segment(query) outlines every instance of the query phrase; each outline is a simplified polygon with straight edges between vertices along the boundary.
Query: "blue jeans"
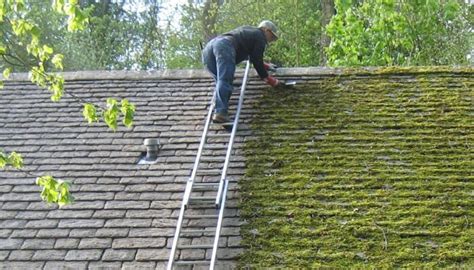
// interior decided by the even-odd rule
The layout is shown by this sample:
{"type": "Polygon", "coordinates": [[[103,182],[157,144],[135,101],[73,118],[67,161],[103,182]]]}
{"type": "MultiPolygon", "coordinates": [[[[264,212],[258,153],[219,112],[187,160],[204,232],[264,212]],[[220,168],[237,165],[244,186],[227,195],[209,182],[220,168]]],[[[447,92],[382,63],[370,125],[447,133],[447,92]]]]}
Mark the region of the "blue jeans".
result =
{"type": "Polygon", "coordinates": [[[222,37],[216,37],[209,42],[204,49],[202,55],[202,60],[207,69],[213,76],[216,83],[216,103],[215,112],[218,113],[227,115],[228,111],[228,104],[233,88],[232,82],[233,83],[236,66],[235,60],[236,54],[235,49],[231,41],[222,37]]]}

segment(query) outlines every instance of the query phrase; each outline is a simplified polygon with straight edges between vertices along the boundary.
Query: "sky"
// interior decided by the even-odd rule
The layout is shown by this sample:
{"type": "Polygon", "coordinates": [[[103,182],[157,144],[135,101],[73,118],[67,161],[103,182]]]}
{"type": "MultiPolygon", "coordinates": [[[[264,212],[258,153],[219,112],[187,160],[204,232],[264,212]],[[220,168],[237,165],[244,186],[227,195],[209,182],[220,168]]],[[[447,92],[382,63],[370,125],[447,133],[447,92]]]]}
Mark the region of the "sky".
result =
{"type": "MultiPolygon", "coordinates": [[[[162,9],[160,15],[161,17],[159,21],[162,21],[162,26],[166,26],[167,22],[171,19],[173,26],[179,26],[180,14],[176,10],[178,5],[186,4],[189,0],[162,0],[162,9]]],[[[131,12],[141,12],[145,10],[146,6],[143,4],[144,0],[137,0],[133,1],[128,1],[124,6],[125,9],[131,12]]]]}

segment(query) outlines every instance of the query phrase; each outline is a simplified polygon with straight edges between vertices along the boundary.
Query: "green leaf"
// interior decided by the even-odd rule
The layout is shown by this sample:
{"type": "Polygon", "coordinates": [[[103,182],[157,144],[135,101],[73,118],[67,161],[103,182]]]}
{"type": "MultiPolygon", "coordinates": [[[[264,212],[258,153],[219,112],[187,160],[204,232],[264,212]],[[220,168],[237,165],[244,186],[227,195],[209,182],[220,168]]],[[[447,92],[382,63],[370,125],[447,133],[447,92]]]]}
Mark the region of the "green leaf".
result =
{"type": "Polygon", "coordinates": [[[119,111],[118,105],[117,104],[117,100],[116,100],[112,98],[108,98],[107,101],[107,108],[104,112],[104,120],[109,127],[110,128],[115,131],[117,128],[117,122],[119,111]]]}
{"type": "Polygon", "coordinates": [[[1,150],[0,152],[0,169],[3,169],[7,164],[7,157],[1,150]]]}
{"type": "Polygon", "coordinates": [[[58,205],[61,206],[71,203],[74,200],[72,196],[70,195],[69,190],[71,184],[69,182],[63,181],[57,185],[58,195],[59,199],[58,201],[58,205]]]}
{"type": "Polygon", "coordinates": [[[3,22],[3,19],[7,11],[6,9],[5,2],[6,1],[2,0],[0,2],[0,22],[3,22]]]}
{"type": "Polygon", "coordinates": [[[62,70],[63,70],[63,60],[64,56],[61,54],[55,54],[52,59],[51,61],[56,68],[62,70]]]}
{"type": "Polygon", "coordinates": [[[339,14],[340,12],[341,14],[345,12],[350,8],[352,4],[352,0],[335,0],[335,6],[339,14]]]}
{"type": "Polygon", "coordinates": [[[35,83],[39,86],[43,88],[44,88],[48,85],[46,85],[46,80],[42,74],[43,74],[43,70],[42,72],[41,67],[32,67],[30,74],[29,74],[31,82],[35,83]]]}
{"type": "Polygon", "coordinates": [[[45,54],[50,55],[53,53],[53,48],[52,48],[47,45],[43,45],[43,50],[45,54]]]}
{"type": "Polygon", "coordinates": [[[52,97],[51,95],[51,100],[55,102],[58,102],[61,98],[63,94],[64,90],[64,79],[61,75],[55,74],[56,75],[52,75],[48,76],[47,80],[50,85],[49,88],[49,90],[53,92],[52,97]]]}
{"type": "Polygon", "coordinates": [[[16,169],[19,169],[23,167],[23,159],[21,155],[15,152],[11,152],[11,153],[7,155],[7,154],[0,150],[0,168],[2,169],[9,165],[16,169]]]}
{"type": "Polygon", "coordinates": [[[66,13],[69,17],[68,22],[68,31],[73,32],[84,29],[86,24],[88,20],[88,18],[85,14],[78,6],[77,1],[71,0],[67,8],[66,9],[66,13]]]}
{"type": "Polygon", "coordinates": [[[84,117],[88,122],[90,124],[93,122],[98,122],[99,119],[98,119],[96,107],[93,104],[87,103],[85,105],[84,103],[83,115],[84,117]]]}
{"type": "Polygon", "coordinates": [[[458,14],[460,8],[459,3],[456,2],[458,1],[450,0],[445,5],[445,9],[444,7],[445,12],[445,16],[447,20],[452,20],[456,18],[458,14]]]}
{"type": "Polygon", "coordinates": [[[30,42],[27,46],[27,52],[36,57],[41,57],[41,48],[39,44],[40,43],[39,38],[36,38],[33,36],[30,42]]]}
{"type": "Polygon", "coordinates": [[[11,73],[12,69],[11,68],[7,68],[5,69],[4,69],[3,73],[3,77],[4,79],[8,79],[11,73]]]}
{"type": "Polygon", "coordinates": [[[33,25],[29,22],[23,19],[18,19],[20,20],[12,20],[11,26],[12,24],[12,29],[17,36],[22,36],[29,32],[33,27],[33,25]]]}
{"type": "Polygon", "coordinates": [[[64,11],[64,7],[65,3],[64,0],[53,0],[53,5],[52,3],[53,8],[56,12],[61,13],[64,11]]]}
{"type": "Polygon", "coordinates": [[[39,42],[39,40],[41,35],[41,31],[39,27],[35,25],[33,25],[32,28],[29,33],[30,33],[31,36],[33,40],[37,41],[38,44],[39,42]]]}
{"type": "Polygon", "coordinates": [[[64,181],[60,180],[57,180],[53,177],[48,175],[46,176],[38,177],[36,181],[36,185],[43,187],[41,194],[41,198],[45,201],[49,203],[56,203],[60,206],[66,205],[72,203],[74,199],[69,190],[71,185],[69,182],[64,181]]]}
{"type": "Polygon", "coordinates": [[[21,155],[15,152],[11,152],[8,158],[8,160],[11,166],[17,169],[19,169],[23,167],[24,163],[23,164],[23,159],[21,155]]]}
{"type": "Polygon", "coordinates": [[[125,126],[130,128],[133,124],[133,120],[135,111],[135,107],[133,104],[129,103],[127,99],[123,99],[121,102],[121,111],[123,115],[123,122],[125,126]]]}
{"type": "Polygon", "coordinates": [[[14,2],[10,0],[10,5],[14,5],[13,6],[15,12],[20,12],[24,10],[25,8],[25,1],[23,0],[15,0],[14,2]]]}

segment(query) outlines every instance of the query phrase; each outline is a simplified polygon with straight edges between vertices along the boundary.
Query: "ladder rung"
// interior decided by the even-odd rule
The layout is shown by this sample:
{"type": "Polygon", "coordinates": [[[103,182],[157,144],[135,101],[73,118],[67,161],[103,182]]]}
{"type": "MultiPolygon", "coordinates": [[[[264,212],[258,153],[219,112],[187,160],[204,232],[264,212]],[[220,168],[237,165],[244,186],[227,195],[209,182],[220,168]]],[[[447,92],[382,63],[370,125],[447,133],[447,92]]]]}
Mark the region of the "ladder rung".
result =
{"type": "Polygon", "coordinates": [[[234,124],[233,120],[234,122],[233,118],[231,121],[227,122],[220,123],[216,123],[213,121],[212,120],[212,124],[216,125],[227,126],[232,126],[234,124]]]}
{"type": "Polygon", "coordinates": [[[207,219],[214,218],[218,218],[218,215],[187,215],[189,216],[184,216],[184,218],[189,219],[199,219],[203,218],[202,219],[206,218],[207,219]]]}
{"type": "Polygon", "coordinates": [[[216,198],[214,197],[194,197],[189,199],[188,203],[192,205],[210,205],[212,202],[215,206],[215,202],[216,198]]]}
{"type": "Polygon", "coordinates": [[[217,190],[219,186],[219,183],[217,182],[215,183],[194,183],[192,191],[210,191],[217,190]]]}
{"type": "Polygon", "coordinates": [[[219,142],[213,143],[215,142],[210,142],[206,144],[205,143],[204,149],[207,150],[222,150],[227,149],[227,142],[219,142]]]}
{"type": "Polygon", "coordinates": [[[205,201],[207,202],[200,201],[202,202],[197,202],[191,203],[193,202],[188,202],[188,205],[185,207],[188,209],[215,209],[219,206],[214,202],[214,203],[210,203],[210,201],[205,201]]]}
{"type": "Polygon", "coordinates": [[[212,249],[213,247],[213,245],[209,244],[207,245],[178,245],[177,248],[180,249],[212,249]]]}
{"type": "Polygon", "coordinates": [[[201,197],[194,197],[190,198],[190,201],[213,201],[217,199],[215,197],[211,197],[203,196],[201,197]]]}
{"type": "Polygon", "coordinates": [[[211,156],[213,157],[206,156],[202,156],[200,160],[202,162],[223,162],[225,161],[225,157],[221,157],[211,156]]]}
{"type": "Polygon", "coordinates": [[[218,187],[217,185],[212,185],[214,186],[194,186],[192,191],[195,192],[210,192],[215,191],[219,188],[218,187]]]}
{"type": "Polygon", "coordinates": [[[215,233],[215,229],[192,229],[186,230],[185,229],[181,230],[181,233],[184,234],[193,234],[200,233],[204,234],[209,233],[213,233],[213,234],[215,233]]]}
{"type": "Polygon", "coordinates": [[[194,185],[192,186],[197,187],[217,187],[219,184],[219,182],[213,182],[209,183],[194,183],[194,185]]]}
{"type": "Polygon", "coordinates": [[[202,170],[197,170],[197,173],[196,174],[201,176],[204,175],[219,175],[223,172],[222,171],[221,169],[200,169],[202,170]]]}
{"type": "Polygon", "coordinates": [[[210,138],[223,138],[230,137],[231,134],[229,133],[220,133],[216,134],[208,134],[207,137],[210,138]]]}
{"type": "Polygon", "coordinates": [[[177,261],[173,264],[178,265],[206,265],[210,264],[210,263],[209,259],[208,261],[177,261]]]}

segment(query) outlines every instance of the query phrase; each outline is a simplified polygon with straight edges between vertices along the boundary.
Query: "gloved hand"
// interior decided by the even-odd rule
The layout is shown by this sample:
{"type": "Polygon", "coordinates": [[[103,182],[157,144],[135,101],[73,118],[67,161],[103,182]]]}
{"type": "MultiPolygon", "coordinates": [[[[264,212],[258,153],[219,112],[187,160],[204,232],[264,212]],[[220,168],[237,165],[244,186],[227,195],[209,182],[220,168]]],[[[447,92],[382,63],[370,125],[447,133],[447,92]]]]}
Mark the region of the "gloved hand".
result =
{"type": "Polygon", "coordinates": [[[265,63],[264,61],[264,66],[265,70],[273,72],[276,72],[277,66],[277,65],[270,63],[265,63]]]}
{"type": "Polygon", "coordinates": [[[265,82],[273,87],[277,87],[280,84],[278,79],[275,78],[271,76],[269,76],[263,79],[265,82]]]}

